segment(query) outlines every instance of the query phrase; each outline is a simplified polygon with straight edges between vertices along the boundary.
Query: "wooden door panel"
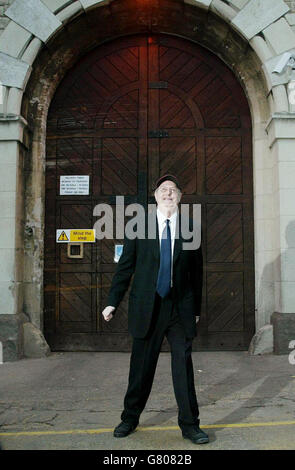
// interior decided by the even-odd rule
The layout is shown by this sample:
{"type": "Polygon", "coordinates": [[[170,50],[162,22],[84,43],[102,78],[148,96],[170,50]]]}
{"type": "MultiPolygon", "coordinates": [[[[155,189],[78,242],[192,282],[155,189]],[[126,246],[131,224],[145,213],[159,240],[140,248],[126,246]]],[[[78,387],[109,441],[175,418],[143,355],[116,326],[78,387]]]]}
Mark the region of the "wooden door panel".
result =
{"type": "Polygon", "coordinates": [[[242,208],[241,204],[208,204],[206,205],[207,249],[207,263],[243,263],[243,235],[242,208]]]}
{"type": "Polygon", "coordinates": [[[138,109],[139,97],[138,90],[130,92],[123,96],[120,96],[112,105],[109,110],[104,119],[103,128],[133,129],[138,129],[138,109]]]}
{"type": "Polygon", "coordinates": [[[87,273],[60,273],[60,282],[59,297],[60,309],[59,322],[74,322],[78,321],[87,323],[91,323],[91,288],[92,290],[91,274],[87,273]]]}
{"type": "MultiPolygon", "coordinates": [[[[64,175],[92,175],[92,155],[93,157],[92,139],[82,138],[71,138],[69,139],[58,139],[57,144],[56,164],[57,176],[64,175]]],[[[57,192],[59,192],[59,187],[57,187],[57,192]]]]}
{"type": "Polygon", "coordinates": [[[207,296],[208,328],[209,332],[243,332],[244,323],[243,318],[243,304],[244,300],[243,291],[243,273],[239,272],[221,272],[216,273],[208,273],[207,278],[207,296]]]}
{"type": "Polygon", "coordinates": [[[132,138],[110,138],[108,139],[103,139],[102,148],[102,188],[103,194],[116,194],[120,195],[133,194],[131,195],[137,194],[138,189],[137,186],[138,159],[138,139],[132,138]]]}
{"type": "Polygon", "coordinates": [[[242,137],[225,137],[207,137],[205,141],[206,165],[206,190],[207,194],[243,194],[242,153],[242,137]]]}
{"type": "MultiPolygon", "coordinates": [[[[59,335],[78,333],[90,333],[95,327],[96,298],[95,295],[95,275],[88,273],[65,273],[63,272],[59,274],[57,294],[56,299],[58,306],[56,313],[56,318],[54,332],[59,335]]],[[[52,335],[52,331],[50,331],[50,336],[52,335]]],[[[52,340],[54,344],[54,336],[52,340]]]]}
{"type": "Polygon", "coordinates": [[[167,90],[161,90],[160,95],[160,128],[165,129],[176,128],[174,129],[185,128],[195,128],[195,123],[191,111],[189,108],[179,97],[167,90]]]}
{"type": "Polygon", "coordinates": [[[172,137],[165,139],[161,139],[159,148],[160,162],[160,174],[177,174],[182,181],[183,191],[187,194],[196,194],[196,179],[197,175],[196,168],[196,139],[193,137],[172,137]]]}
{"type": "MultiPolygon", "coordinates": [[[[252,188],[251,158],[249,152],[247,163],[245,157],[245,148],[250,149],[249,137],[251,133],[249,126],[249,112],[242,91],[234,80],[230,71],[220,62],[215,62],[213,57],[200,48],[196,48],[175,38],[159,38],[159,81],[165,83],[165,89],[159,91],[159,106],[149,118],[155,128],[157,122],[159,128],[167,131],[158,142],[153,141],[153,160],[151,164],[155,167],[150,173],[150,178],[156,174],[174,173],[178,176],[183,187],[183,202],[202,203],[203,248],[205,263],[204,296],[200,336],[200,346],[209,349],[231,349],[244,349],[252,333],[245,335],[245,305],[246,285],[244,281],[244,273],[253,284],[253,255],[249,266],[249,258],[245,258],[244,252],[253,253],[253,237],[245,238],[245,222],[244,213],[251,211],[252,188]],[[252,268],[252,282],[248,276],[252,268]],[[235,285],[239,286],[235,292],[231,287],[235,285]],[[212,279],[218,280],[212,287],[212,279]],[[235,136],[230,130],[235,128],[235,136]]],[[[252,322],[251,332],[254,333],[254,308],[251,312],[252,322]]]]}
{"type": "MultiPolygon", "coordinates": [[[[205,49],[186,40],[166,35],[138,35],[113,41],[88,53],[67,75],[58,89],[50,107],[47,130],[45,260],[44,298],[45,302],[45,332],[53,348],[67,350],[129,350],[131,342],[127,330],[128,292],[124,298],[113,320],[107,324],[101,316],[116,265],[114,258],[114,244],[122,244],[124,238],[99,240],[93,245],[85,244],[83,259],[68,259],[66,245],[58,246],[55,242],[55,228],[91,228],[96,220],[92,210],[99,203],[106,203],[114,207],[116,195],[125,196],[125,204],[136,202],[143,204],[154,203],[152,187],[156,178],[165,173],[175,173],[183,188],[183,203],[202,204],[202,232],[204,263],[204,275],[202,317],[194,349],[246,349],[254,331],[254,264],[251,118],[247,101],[241,87],[233,74],[222,61],[205,49]],[[60,175],[90,175],[90,195],[72,197],[59,195],[60,175]]],[[[167,350],[166,341],[162,350],[167,350]]]]}

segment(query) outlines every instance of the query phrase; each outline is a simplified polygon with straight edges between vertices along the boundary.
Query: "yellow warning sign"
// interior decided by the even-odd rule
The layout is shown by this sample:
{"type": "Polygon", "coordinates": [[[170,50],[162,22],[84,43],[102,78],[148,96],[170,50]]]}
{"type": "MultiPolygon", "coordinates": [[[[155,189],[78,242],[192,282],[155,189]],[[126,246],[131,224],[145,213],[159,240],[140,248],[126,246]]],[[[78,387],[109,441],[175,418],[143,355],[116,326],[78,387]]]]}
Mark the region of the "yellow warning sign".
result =
{"type": "Polygon", "coordinates": [[[68,241],[69,241],[69,240],[65,232],[63,230],[62,232],[58,238],[59,243],[60,242],[63,241],[63,242],[68,241]]]}
{"type": "Polygon", "coordinates": [[[70,239],[71,242],[86,242],[91,243],[95,242],[95,230],[91,229],[86,230],[84,229],[78,229],[76,230],[71,230],[70,239]]]}
{"type": "Polygon", "coordinates": [[[60,229],[56,230],[56,242],[59,243],[68,243],[72,242],[87,243],[95,243],[95,230],[93,229],[60,229]]]}

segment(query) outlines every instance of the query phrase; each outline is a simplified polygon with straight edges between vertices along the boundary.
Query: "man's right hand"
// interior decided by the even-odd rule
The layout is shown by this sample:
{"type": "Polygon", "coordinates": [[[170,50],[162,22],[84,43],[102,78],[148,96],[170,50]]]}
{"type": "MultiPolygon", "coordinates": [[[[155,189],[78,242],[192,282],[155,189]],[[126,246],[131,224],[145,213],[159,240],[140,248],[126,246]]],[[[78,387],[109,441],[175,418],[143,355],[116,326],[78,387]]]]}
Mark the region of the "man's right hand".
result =
{"type": "Polygon", "coordinates": [[[116,308],[112,306],[108,306],[103,310],[102,314],[104,317],[105,321],[109,321],[113,318],[113,314],[112,313],[115,309],[116,308]]]}

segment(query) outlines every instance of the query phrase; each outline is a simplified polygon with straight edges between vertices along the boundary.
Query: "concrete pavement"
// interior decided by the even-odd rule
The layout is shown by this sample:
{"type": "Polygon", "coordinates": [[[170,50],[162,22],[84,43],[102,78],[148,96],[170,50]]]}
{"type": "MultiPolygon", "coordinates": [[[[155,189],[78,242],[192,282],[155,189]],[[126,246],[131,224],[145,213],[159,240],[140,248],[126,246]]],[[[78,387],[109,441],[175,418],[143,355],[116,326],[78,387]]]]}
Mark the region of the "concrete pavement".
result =
{"type": "Polygon", "coordinates": [[[161,353],[152,391],[136,432],[123,439],[115,439],[112,434],[114,426],[120,422],[120,416],[128,379],[130,353],[53,353],[45,359],[25,359],[0,365],[0,444],[3,450],[18,449],[33,449],[152,450],[295,449],[295,365],[289,364],[288,355],[279,356],[273,355],[251,356],[246,352],[193,352],[196,388],[200,409],[201,426],[210,436],[210,443],[202,446],[197,446],[182,438],[177,422],[177,409],[171,380],[170,353],[161,353]]]}

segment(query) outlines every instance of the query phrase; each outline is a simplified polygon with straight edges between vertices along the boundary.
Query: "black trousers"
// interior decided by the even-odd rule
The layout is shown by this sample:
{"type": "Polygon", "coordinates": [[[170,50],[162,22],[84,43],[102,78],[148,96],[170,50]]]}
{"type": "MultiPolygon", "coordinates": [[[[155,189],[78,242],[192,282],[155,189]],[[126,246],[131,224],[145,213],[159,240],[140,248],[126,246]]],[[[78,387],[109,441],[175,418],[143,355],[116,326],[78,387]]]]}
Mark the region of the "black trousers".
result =
{"type": "Polygon", "coordinates": [[[174,391],[178,407],[178,426],[199,424],[199,411],[195,389],[193,367],[191,355],[192,349],[192,338],[186,338],[183,328],[179,320],[179,316],[174,307],[171,294],[162,300],[156,293],[156,297],[151,325],[148,335],[145,339],[133,338],[133,343],[130,361],[129,381],[127,391],[124,400],[124,409],[121,415],[122,421],[138,423],[140,415],[144,408],[148,399],[152,386],[157,363],[162,343],[165,335],[170,345],[171,351],[171,361],[172,375],[174,391]]]}

